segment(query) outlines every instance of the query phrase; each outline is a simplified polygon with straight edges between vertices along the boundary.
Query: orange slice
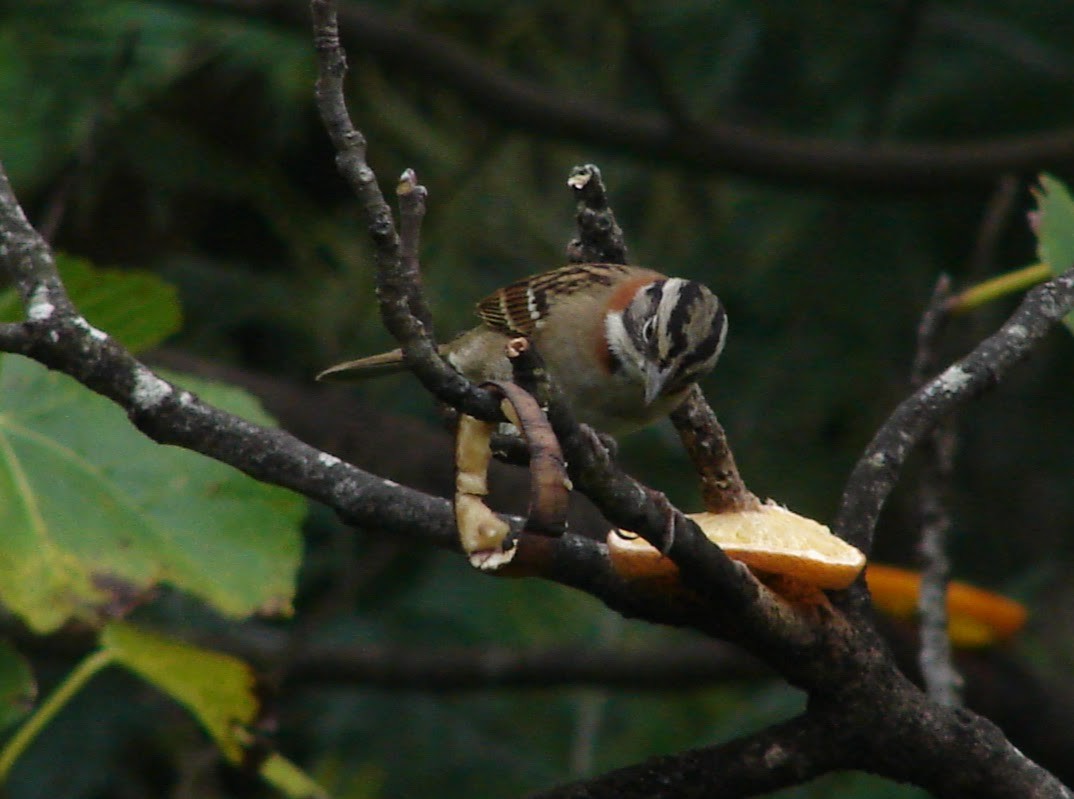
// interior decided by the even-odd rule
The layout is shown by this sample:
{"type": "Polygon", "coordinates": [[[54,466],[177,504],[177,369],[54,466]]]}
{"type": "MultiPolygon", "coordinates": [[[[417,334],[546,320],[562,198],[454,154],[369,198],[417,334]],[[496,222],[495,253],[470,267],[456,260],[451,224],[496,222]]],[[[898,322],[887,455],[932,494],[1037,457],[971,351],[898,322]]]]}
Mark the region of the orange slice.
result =
{"type": "MultiPolygon", "coordinates": [[[[949,635],[953,645],[966,648],[989,646],[1010,638],[1023,627],[1027,617],[1027,611],[1023,605],[1000,595],[957,581],[951,581],[948,587],[947,607],[949,619],[949,635]]],[[[912,619],[916,617],[921,578],[919,573],[896,567],[870,563],[866,573],[866,579],[876,608],[895,618],[912,619]]]]}
{"type": "MultiPolygon", "coordinates": [[[[731,558],[743,562],[753,571],[786,576],[821,589],[841,589],[851,585],[865,564],[865,556],[857,549],[831,533],[826,526],[775,504],[767,504],[758,509],[715,514],[707,512],[688,515],[714,543],[718,544],[731,558]]],[[[609,552],[614,568],[627,579],[668,579],[677,575],[677,566],[645,540],[631,533],[613,530],[608,537],[609,552]]]]}

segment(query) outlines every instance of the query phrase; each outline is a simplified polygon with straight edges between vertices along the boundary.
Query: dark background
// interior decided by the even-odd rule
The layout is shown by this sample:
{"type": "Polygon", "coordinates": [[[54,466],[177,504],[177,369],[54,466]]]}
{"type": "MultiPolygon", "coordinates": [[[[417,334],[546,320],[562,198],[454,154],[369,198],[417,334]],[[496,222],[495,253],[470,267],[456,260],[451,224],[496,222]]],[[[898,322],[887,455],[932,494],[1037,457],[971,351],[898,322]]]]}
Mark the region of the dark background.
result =
{"type": "MultiPolygon", "coordinates": [[[[470,326],[474,301],[505,282],[561,264],[573,227],[569,167],[595,161],[601,168],[635,263],[706,281],[730,310],[730,344],[704,390],[726,428],[749,487],[819,520],[831,519],[846,475],[878,424],[907,392],[917,321],[941,271],[960,288],[1036,260],[1025,218],[1034,172],[984,160],[956,175],[926,166],[875,174],[838,166],[837,155],[944,143],[963,155],[979,142],[1074,130],[1074,6],[1052,2],[832,2],[501,3],[446,1],[351,4],[364,32],[349,40],[351,109],[387,195],[403,168],[413,167],[430,192],[423,247],[424,280],[441,336],[470,326]],[[711,134],[729,125],[747,142],[788,144],[797,160],[710,159],[711,134]],[[631,135],[632,125],[655,119],[682,131],[659,147],[631,135]],[[579,126],[571,108],[605,121],[579,126]]],[[[0,156],[32,220],[62,249],[105,265],[153,270],[180,287],[186,323],[158,359],[250,384],[287,427],[373,471],[446,495],[451,463],[431,400],[406,376],[336,391],[314,387],[311,376],[333,361],[392,346],[376,314],[370,252],[359,209],[339,177],[312,102],[313,56],[303,2],[36,0],[0,4],[0,156]]],[[[340,797],[508,796],[656,754],[718,741],[790,714],[803,699],[760,673],[689,690],[605,690],[597,686],[459,691],[305,679],[269,658],[279,745],[340,797]]],[[[955,575],[1026,601],[1033,612],[1030,628],[1003,657],[1055,687],[1069,674],[1074,461],[1070,454],[1074,342],[1060,331],[1030,361],[959,417],[955,475],[949,497],[955,575]]],[[[247,631],[260,645],[297,632],[316,645],[403,645],[434,667],[441,647],[563,647],[563,661],[598,646],[671,652],[694,643],[690,636],[626,621],[559,586],[478,578],[458,558],[340,527],[328,513],[313,508],[296,621],[247,631]]],[[[187,716],[151,692],[117,676],[102,679],[48,730],[14,774],[10,796],[262,796],[266,789],[223,767],[187,716]]],[[[656,427],[622,441],[622,459],[633,472],[689,510],[700,506],[688,465],[671,427],[656,427]]],[[[880,523],[876,559],[913,566],[917,533],[913,467],[880,523]]],[[[943,361],[963,353],[1005,317],[1016,297],[953,320],[942,339],[943,361]]],[[[916,796],[915,791],[850,775],[780,795],[916,796]]],[[[236,634],[180,597],[165,596],[153,612],[203,632],[236,634]]],[[[40,659],[45,686],[70,664],[55,650],[40,659]]],[[[1070,181],[1074,158],[1032,161],[1070,181]]]]}

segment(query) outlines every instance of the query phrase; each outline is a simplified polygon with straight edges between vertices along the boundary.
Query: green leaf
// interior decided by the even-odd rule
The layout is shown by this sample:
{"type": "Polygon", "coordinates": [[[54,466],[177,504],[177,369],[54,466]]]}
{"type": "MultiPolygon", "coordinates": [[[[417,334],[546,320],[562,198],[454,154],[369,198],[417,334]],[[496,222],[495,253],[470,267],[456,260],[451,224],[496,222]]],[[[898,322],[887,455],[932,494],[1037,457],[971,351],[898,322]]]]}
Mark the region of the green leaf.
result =
{"type": "MultiPolygon", "coordinates": [[[[225,465],[180,448],[157,445],[133,428],[121,409],[67,377],[20,356],[8,355],[0,359],[0,529],[4,529],[4,545],[0,550],[0,600],[37,632],[51,632],[73,617],[92,622],[118,615],[162,581],[198,596],[226,615],[240,617],[255,613],[289,612],[301,550],[298,525],[304,514],[305,501],[288,491],[260,483],[225,465]]],[[[263,425],[270,421],[254,400],[240,390],[183,377],[175,379],[210,402],[263,425]]]]}
{"type": "MultiPolygon", "coordinates": [[[[261,707],[256,694],[256,678],[251,668],[239,659],[146,631],[124,623],[110,623],[102,631],[100,641],[103,648],[111,654],[113,663],[124,666],[186,707],[199,721],[231,763],[241,764],[255,739],[251,729],[261,707]]],[[[260,761],[259,770],[261,776],[288,796],[309,799],[326,796],[324,790],[299,768],[278,753],[273,752],[260,761]]]]}
{"type": "Polygon", "coordinates": [[[1040,176],[1040,190],[1035,192],[1038,203],[1038,252],[1040,259],[1049,265],[1053,273],[1057,275],[1074,265],[1074,202],[1068,190],[1062,182],[1047,173],[1040,176]]]}
{"type": "MultiPolygon", "coordinates": [[[[155,346],[181,327],[181,314],[176,289],[150,272],[99,268],[84,259],[58,253],[55,257],[60,274],[71,298],[82,315],[94,326],[105,331],[129,349],[136,352],[155,346]]],[[[0,322],[20,321],[24,315],[17,294],[12,288],[0,293],[0,322]]]]}
{"type": "Polygon", "coordinates": [[[37,688],[31,668],[23,656],[8,641],[0,640],[0,732],[21,718],[31,709],[36,698],[37,688]]]}
{"type": "Polygon", "coordinates": [[[249,729],[256,717],[259,703],[254,694],[256,679],[252,669],[239,659],[155,634],[121,622],[105,625],[100,637],[101,646],[112,654],[114,662],[129,669],[186,707],[199,721],[232,763],[242,762],[244,749],[250,738],[249,729]]]}
{"type": "MultiPolygon", "coordinates": [[[[1040,189],[1035,192],[1038,204],[1036,231],[1038,238],[1038,253],[1041,260],[1048,265],[1055,276],[1074,266],[1074,201],[1065,185],[1059,180],[1048,174],[1042,174],[1040,178],[1040,189]]],[[[1064,317],[1064,324],[1074,333],[1074,312],[1064,317]]]]}

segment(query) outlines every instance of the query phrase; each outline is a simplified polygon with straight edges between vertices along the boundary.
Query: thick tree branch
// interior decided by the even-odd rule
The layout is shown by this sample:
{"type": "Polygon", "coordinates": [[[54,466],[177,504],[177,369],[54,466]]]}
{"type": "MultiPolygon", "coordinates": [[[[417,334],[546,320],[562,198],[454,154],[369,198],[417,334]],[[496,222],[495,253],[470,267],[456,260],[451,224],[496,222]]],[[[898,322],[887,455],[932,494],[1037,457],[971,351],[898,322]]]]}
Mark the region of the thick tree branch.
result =
{"type": "MultiPolygon", "coordinates": [[[[1031,172],[1074,164],[1074,128],[984,140],[965,140],[940,144],[918,143],[859,143],[794,136],[725,121],[697,121],[686,129],[665,112],[639,112],[612,106],[598,98],[574,96],[511,73],[471,52],[448,37],[423,29],[397,14],[389,14],[361,3],[347,3],[340,12],[343,33],[351,47],[384,60],[396,71],[417,74],[453,90],[485,116],[531,134],[583,142],[699,171],[729,173],[786,184],[893,191],[944,190],[995,183],[1003,174],[1031,172]]],[[[302,4],[288,0],[173,0],[184,4],[241,14],[304,29],[308,23],[302,4]]]]}
{"type": "Polygon", "coordinates": [[[833,527],[839,535],[866,553],[871,551],[873,533],[881,510],[896,482],[901,468],[914,445],[946,415],[996,384],[1015,364],[1026,358],[1039,341],[1074,305],[1074,268],[1029,291],[1015,312],[999,330],[900,404],[876,434],[851,473],[833,527]]]}

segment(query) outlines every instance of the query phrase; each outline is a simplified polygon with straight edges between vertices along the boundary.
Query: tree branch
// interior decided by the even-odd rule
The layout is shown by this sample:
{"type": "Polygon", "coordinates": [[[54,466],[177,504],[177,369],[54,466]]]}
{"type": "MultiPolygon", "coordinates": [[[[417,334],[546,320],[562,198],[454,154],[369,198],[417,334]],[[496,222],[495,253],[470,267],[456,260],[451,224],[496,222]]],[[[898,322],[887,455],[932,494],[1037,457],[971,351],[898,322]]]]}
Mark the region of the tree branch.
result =
{"type": "Polygon", "coordinates": [[[157,376],[105,333],[90,326],[72,304],[60,280],[49,247],[27,220],[0,164],[0,258],[13,278],[28,313],[26,322],[0,325],[0,350],[25,355],[65,373],[124,408],[137,428],[157,442],[182,446],[228,464],[260,480],[285,487],[335,508],[348,523],[414,536],[441,547],[458,547],[449,502],[408,489],[349,465],[294,438],[281,430],[260,427],[202,402],[195,395],[157,376]]]}
{"type": "Polygon", "coordinates": [[[570,784],[532,795],[529,799],[680,799],[684,797],[703,796],[709,799],[738,799],[801,783],[831,771],[843,758],[841,736],[832,736],[833,724],[817,715],[805,714],[745,737],[717,746],[650,758],[640,765],[626,767],[586,781],[570,784]]]}
{"type": "MultiPolygon", "coordinates": [[[[685,690],[739,681],[755,682],[773,676],[764,666],[728,644],[707,641],[668,649],[618,651],[604,647],[563,646],[552,648],[515,649],[503,647],[412,648],[388,645],[304,646],[287,661],[285,680],[296,683],[352,685],[390,690],[450,692],[590,686],[614,690],[647,691],[685,690]]],[[[208,638],[204,643],[269,669],[278,664],[288,642],[260,636],[255,640],[208,638]]]]}
{"type": "Polygon", "coordinates": [[[1015,312],[999,330],[900,404],[875,435],[850,475],[833,526],[836,533],[868,554],[871,550],[873,533],[881,510],[896,482],[902,466],[914,445],[948,413],[981,394],[1004,377],[1011,367],[1025,358],[1056,322],[1074,307],[1074,268],[1029,291],[1015,312]]]}
{"type": "MultiPolygon", "coordinates": [[[[488,420],[503,419],[496,398],[476,387],[448,365],[440,356],[431,332],[420,320],[432,318],[412,276],[416,271],[416,238],[405,262],[391,212],[377,184],[375,174],[366,161],[366,140],[350,119],[343,93],[343,81],[347,70],[346,57],[340,44],[337,17],[327,1],[315,0],[312,4],[314,42],[318,57],[318,74],[315,93],[318,110],[336,152],[337,167],[362,204],[377,261],[377,293],[384,325],[399,342],[408,366],[423,385],[439,399],[473,416],[488,420]]],[[[411,215],[410,232],[416,237],[420,212],[411,215]]]]}
{"type": "MultiPolygon", "coordinates": [[[[671,624],[685,624],[738,641],[811,695],[807,713],[755,735],[713,749],[664,758],[569,789],[576,796],[630,796],[630,785],[641,786],[635,795],[658,796],[703,786],[706,795],[737,795],[785,786],[836,768],[858,768],[917,783],[942,796],[1070,796],[1054,778],[1021,755],[992,724],[968,712],[931,703],[898,670],[859,604],[792,603],[774,595],[706,538],[661,496],[616,469],[604,447],[574,419],[551,385],[549,417],[571,467],[572,479],[619,525],[633,529],[670,554],[688,591],[677,592],[625,582],[611,567],[605,546],[579,536],[527,536],[520,545],[540,548],[541,576],[585,589],[626,614],[671,624]]],[[[0,346],[30,356],[67,373],[126,408],[134,424],[157,441],[185,446],[224,461],[259,479],[291,488],[331,505],[352,523],[418,536],[442,546],[455,546],[454,524],[446,502],[404,489],[346,464],[279,431],[264,429],[201,403],[194,395],[159,378],[103,333],[89,326],[66,297],[46,244],[29,225],[0,170],[0,256],[9,267],[28,310],[26,322],[0,326],[0,346]]],[[[1073,270],[1030,293],[1013,318],[996,334],[897,409],[852,475],[836,529],[868,544],[876,518],[909,448],[942,414],[984,389],[1022,356],[1074,302],[1073,270]]],[[[423,322],[415,261],[404,258],[391,216],[365,160],[365,142],[347,117],[340,86],[345,68],[331,2],[312,0],[320,65],[319,104],[339,153],[341,169],[363,201],[376,247],[383,316],[414,366],[441,398],[480,412],[488,397],[447,371],[423,322]]]]}
{"type": "MultiPolygon", "coordinates": [[[[611,522],[638,533],[666,552],[680,568],[685,584],[701,593],[718,599],[719,617],[727,627],[723,634],[747,643],[758,635],[743,636],[743,616],[756,627],[772,632],[772,642],[785,647],[788,641],[811,638],[810,626],[791,606],[764,587],[742,566],[733,562],[662,496],[615,468],[604,445],[587,429],[581,428],[554,384],[547,383],[537,388],[537,395],[550,397],[549,419],[564,451],[575,486],[590,498],[611,522]]],[[[337,163],[365,206],[378,253],[378,287],[385,324],[400,343],[411,365],[426,372],[422,383],[440,399],[470,415],[478,415],[465,405],[470,397],[456,385],[461,380],[470,391],[477,391],[439,359],[424,328],[410,309],[424,307],[412,257],[409,270],[401,265],[398,241],[391,218],[365,158],[365,141],[348,116],[341,87],[346,60],[338,38],[335,4],[324,0],[312,0],[314,36],[320,64],[317,94],[318,105],[337,152],[337,163]],[[450,370],[453,383],[442,372],[450,370]]],[[[555,579],[564,579],[553,569],[549,546],[538,536],[524,536],[513,564],[555,579]]],[[[599,233],[583,224],[579,234],[584,246],[618,247],[623,235],[612,226],[602,228],[599,233]]],[[[582,167],[585,174],[576,189],[589,191],[592,203],[607,207],[598,171],[582,167]]],[[[609,604],[620,601],[618,589],[607,595],[607,582],[589,584],[587,590],[597,590],[609,604]]],[[[539,357],[532,348],[514,361],[516,367],[529,362],[533,373],[531,361],[539,357]]],[[[405,197],[415,190],[412,173],[407,172],[405,197]]]]}
{"type": "MultiPolygon", "coordinates": [[[[720,172],[791,185],[889,191],[949,190],[991,184],[1008,172],[1021,173],[1074,165],[1074,128],[984,140],[964,140],[940,144],[918,143],[860,143],[795,136],[730,122],[697,120],[686,130],[665,112],[634,111],[612,106],[598,98],[573,96],[511,73],[468,50],[446,36],[425,30],[396,14],[388,14],[362,3],[348,3],[341,11],[342,28],[351,48],[384,59],[394,70],[423,76],[457,93],[483,115],[530,134],[582,142],[702,172],[720,172]]],[[[301,4],[288,0],[173,0],[183,4],[249,16],[299,29],[309,24],[301,4]]]]}
{"type": "MultiPolygon", "coordinates": [[[[967,712],[934,705],[900,673],[858,603],[845,603],[842,612],[820,599],[815,605],[792,603],[776,596],[710,541],[665,498],[624,474],[592,431],[578,424],[555,384],[548,380],[534,348],[523,348],[513,360],[516,381],[547,402],[549,419],[569,467],[572,482],[616,525],[633,530],[664,551],[677,566],[686,592],[625,584],[607,569],[607,557],[591,542],[521,533],[512,567],[519,564],[563,582],[591,590],[625,613],[640,607],[652,619],[651,600],[665,612],[669,605],[699,628],[742,644],[811,695],[810,711],[802,717],[725,747],[734,757],[718,757],[714,774],[699,773],[686,762],[687,781],[709,793],[713,784],[724,785],[736,762],[757,765],[745,772],[733,795],[789,784],[844,764],[916,782],[943,795],[1007,796],[1028,785],[1048,796],[1068,796],[1055,778],[1023,757],[994,726],[967,712]],[[817,735],[818,727],[852,736],[834,747],[835,735],[817,735]],[[965,769],[951,765],[958,758],[965,769]]],[[[676,782],[674,770],[685,762],[672,758],[656,770],[650,764],[628,772],[627,785],[643,784],[644,795],[672,795],[651,790],[653,778],[663,788],[676,782]]],[[[951,368],[931,393],[954,394],[975,376],[951,368]]],[[[602,794],[601,779],[566,789],[571,796],[628,795],[620,786],[602,794]]],[[[334,7],[325,0],[313,0],[317,29],[334,26],[334,7]]],[[[1024,326],[1009,335],[1030,339],[1024,326]]],[[[1074,303],[1074,269],[1067,287],[1074,303]]],[[[1025,325],[1041,321],[1027,311],[1025,325]]],[[[396,312],[409,313],[404,303],[396,312]]],[[[415,284],[400,292],[419,290],[415,284]]],[[[978,366],[987,372],[988,360],[978,366]]]]}
{"type": "Polygon", "coordinates": [[[695,384],[684,401],[671,415],[671,419],[699,475],[701,482],[701,493],[705,509],[712,512],[720,512],[755,509],[761,506],[756,496],[749,491],[741,477],[726,435],[714,412],[706,401],[700,387],[695,384]]]}
{"type": "MultiPolygon", "coordinates": [[[[333,508],[346,523],[454,550],[459,549],[451,503],[368,473],[304,443],[282,430],[262,427],[208,405],[192,393],[159,377],[103,332],[91,327],[72,305],[60,281],[48,246],[27,221],[0,165],[0,262],[9,270],[25,302],[29,319],[25,322],[0,325],[0,350],[24,355],[67,374],[122,407],[136,427],[156,442],[180,446],[231,465],[258,480],[287,488],[333,508]]],[[[613,570],[605,545],[579,535],[565,535],[556,539],[535,535],[543,569],[539,576],[588,592],[625,615],[671,625],[711,629],[712,620],[697,603],[636,589],[613,570]]],[[[515,529],[521,528],[521,518],[504,516],[515,529]]]]}

